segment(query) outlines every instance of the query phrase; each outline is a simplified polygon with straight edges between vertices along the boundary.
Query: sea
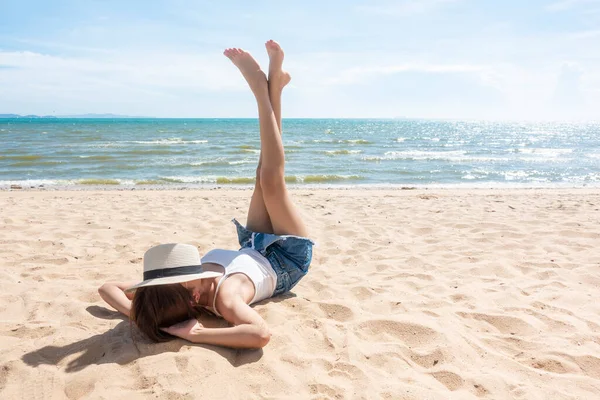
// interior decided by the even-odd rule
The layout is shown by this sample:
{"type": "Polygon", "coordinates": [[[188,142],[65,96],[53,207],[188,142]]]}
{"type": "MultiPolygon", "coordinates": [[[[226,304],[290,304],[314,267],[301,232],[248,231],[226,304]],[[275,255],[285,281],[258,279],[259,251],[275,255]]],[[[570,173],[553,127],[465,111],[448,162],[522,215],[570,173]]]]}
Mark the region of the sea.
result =
{"type": "MultiPolygon", "coordinates": [[[[286,180],[290,186],[311,187],[456,187],[477,188],[600,187],[600,123],[557,123],[413,120],[403,119],[284,119],[283,124],[283,139],[286,155],[286,180]]],[[[257,119],[161,119],[149,118],[117,119],[19,118],[0,120],[0,188],[158,188],[240,186],[252,186],[261,148],[257,119]]]]}

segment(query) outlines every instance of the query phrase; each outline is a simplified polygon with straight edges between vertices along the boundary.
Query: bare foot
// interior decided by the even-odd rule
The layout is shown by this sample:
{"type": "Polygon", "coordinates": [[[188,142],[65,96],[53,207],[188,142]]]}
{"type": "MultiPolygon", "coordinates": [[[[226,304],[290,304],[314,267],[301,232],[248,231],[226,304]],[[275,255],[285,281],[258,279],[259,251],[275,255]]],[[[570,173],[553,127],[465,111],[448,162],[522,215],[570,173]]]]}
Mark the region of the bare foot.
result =
{"type": "Polygon", "coordinates": [[[266,76],[255,59],[247,52],[238,48],[230,48],[225,50],[223,54],[227,57],[237,66],[248,83],[253,93],[257,96],[266,92],[268,96],[268,88],[266,76]]]}
{"type": "Polygon", "coordinates": [[[285,71],[283,71],[282,66],[284,58],[284,53],[279,44],[272,40],[270,40],[265,44],[270,60],[268,78],[270,90],[281,90],[290,82],[291,78],[290,74],[285,71]]]}

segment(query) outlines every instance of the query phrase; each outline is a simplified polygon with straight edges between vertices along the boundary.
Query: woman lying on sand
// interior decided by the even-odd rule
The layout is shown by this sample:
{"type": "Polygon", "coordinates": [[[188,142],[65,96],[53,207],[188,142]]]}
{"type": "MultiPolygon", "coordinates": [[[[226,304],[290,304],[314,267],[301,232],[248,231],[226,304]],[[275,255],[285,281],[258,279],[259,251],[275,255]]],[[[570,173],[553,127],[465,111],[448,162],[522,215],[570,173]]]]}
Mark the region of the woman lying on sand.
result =
{"type": "Polygon", "coordinates": [[[306,229],[290,198],[284,178],[285,155],[281,137],[281,92],[290,80],[290,75],[282,69],[284,54],[278,43],[269,40],[266,45],[270,61],[268,78],[251,55],[240,49],[227,49],[224,53],[242,73],[257,101],[260,127],[261,151],[256,174],[256,183],[251,199],[245,228],[234,219],[241,249],[237,251],[216,249],[209,252],[201,259],[195,246],[180,244],[170,244],[153,247],[144,255],[144,281],[135,285],[124,283],[106,283],[99,288],[100,295],[107,303],[133,320],[141,331],[154,341],[166,341],[176,336],[192,342],[243,348],[264,347],[271,337],[266,321],[248,305],[289,291],[307,272],[311,261],[313,242],[306,238],[306,229]],[[205,328],[197,320],[197,306],[206,309],[230,322],[233,326],[225,328],[205,328]]]}

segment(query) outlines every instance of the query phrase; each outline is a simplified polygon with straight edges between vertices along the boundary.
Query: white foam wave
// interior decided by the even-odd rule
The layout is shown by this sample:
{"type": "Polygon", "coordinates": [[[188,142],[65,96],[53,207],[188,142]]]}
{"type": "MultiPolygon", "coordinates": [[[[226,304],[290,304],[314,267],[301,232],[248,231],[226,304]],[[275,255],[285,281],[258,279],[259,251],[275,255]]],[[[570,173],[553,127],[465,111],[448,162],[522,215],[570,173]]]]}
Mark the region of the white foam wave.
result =
{"type": "Polygon", "coordinates": [[[174,182],[185,183],[216,183],[217,176],[168,176],[160,179],[174,182]]]}
{"type": "Polygon", "coordinates": [[[525,148],[523,149],[516,149],[519,153],[539,155],[549,157],[557,157],[564,154],[569,154],[573,152],[573,149],[557,148],[525,148]]]}
{"type": "Polygon", "coordinates": [[[521,179],[530,177],[531,173],[524,171],[506,171],[508,172],[504,172],[504,174],[505,180],[509,181],[521,179]]]}
{"type": "Polygon", "coordinates": [[[197,144],[203,144],[208,143],[208,140],[185,140],[181,138],[170,138],[166,139],[162,139],[147,141],[127,141],[122,143],[138,144],[159,145],[174,145],[197,144]]]}
{"type": "Polygon", "coordinates": [[[41,179],[35,180],[0,180],[0,188],[7,188],[12,185],[16,185],[24,187],[38,186],[42,185],[46,186],[52,185],[67,184],[72,183],[72,181],[64,180],[55,180],[41,179]]]}
{"type": "Polygon", "coordinates": [[[410,151],[391,151],[385,152],[383,156],[366,156],[361,159],[365,161],[378,161],[401,160],[442,160],[458,162],[475,162],[498,161],[507,161],[511,159],[507,158],[474,156],[466,155],[466,151],[462,151],[458,150],[454,151],[422,151],[412,150],[410,151]]]}
{"type": "Polygon", "coordinates": [[[311,142],[316,143],[337,144],[349,144],[353,145],[358,144],[368,144],[372,143],[367,140],[363,139],[316,139],[311,142]]]}
{"type": "Polygon", "coordinates": [[[355,154],[359,154],[363,152],[362,150],[328,150],[323,152],[329,155],[338,155],[355,154]]]}
{"type": "Polygon", "coordinates": [[[230,161],[229,164],[232,165],[248,164],[252,163],[253,164],[257,162],[256,160],[239,160],[237,161],[230,161]]]}

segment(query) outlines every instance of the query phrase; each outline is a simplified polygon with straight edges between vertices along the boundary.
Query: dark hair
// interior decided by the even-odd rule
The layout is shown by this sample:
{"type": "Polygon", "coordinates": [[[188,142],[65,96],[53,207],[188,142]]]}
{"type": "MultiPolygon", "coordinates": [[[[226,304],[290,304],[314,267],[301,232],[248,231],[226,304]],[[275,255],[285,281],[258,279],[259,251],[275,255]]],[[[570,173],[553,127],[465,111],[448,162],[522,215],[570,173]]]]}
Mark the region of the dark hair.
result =
{"type": "Polygon", "coordinates": [[[187,290],[180,284],[170,284],[168,285],[162,285],[142,287],[137,289],[132,300],[131,315],[131,320],[137,325],[138,329],[150,339],[155,342],[165,342],[175,338],[160,329],[198,316],[198,310],[192,305],[193,301],[191,296],[187,290]]]}

